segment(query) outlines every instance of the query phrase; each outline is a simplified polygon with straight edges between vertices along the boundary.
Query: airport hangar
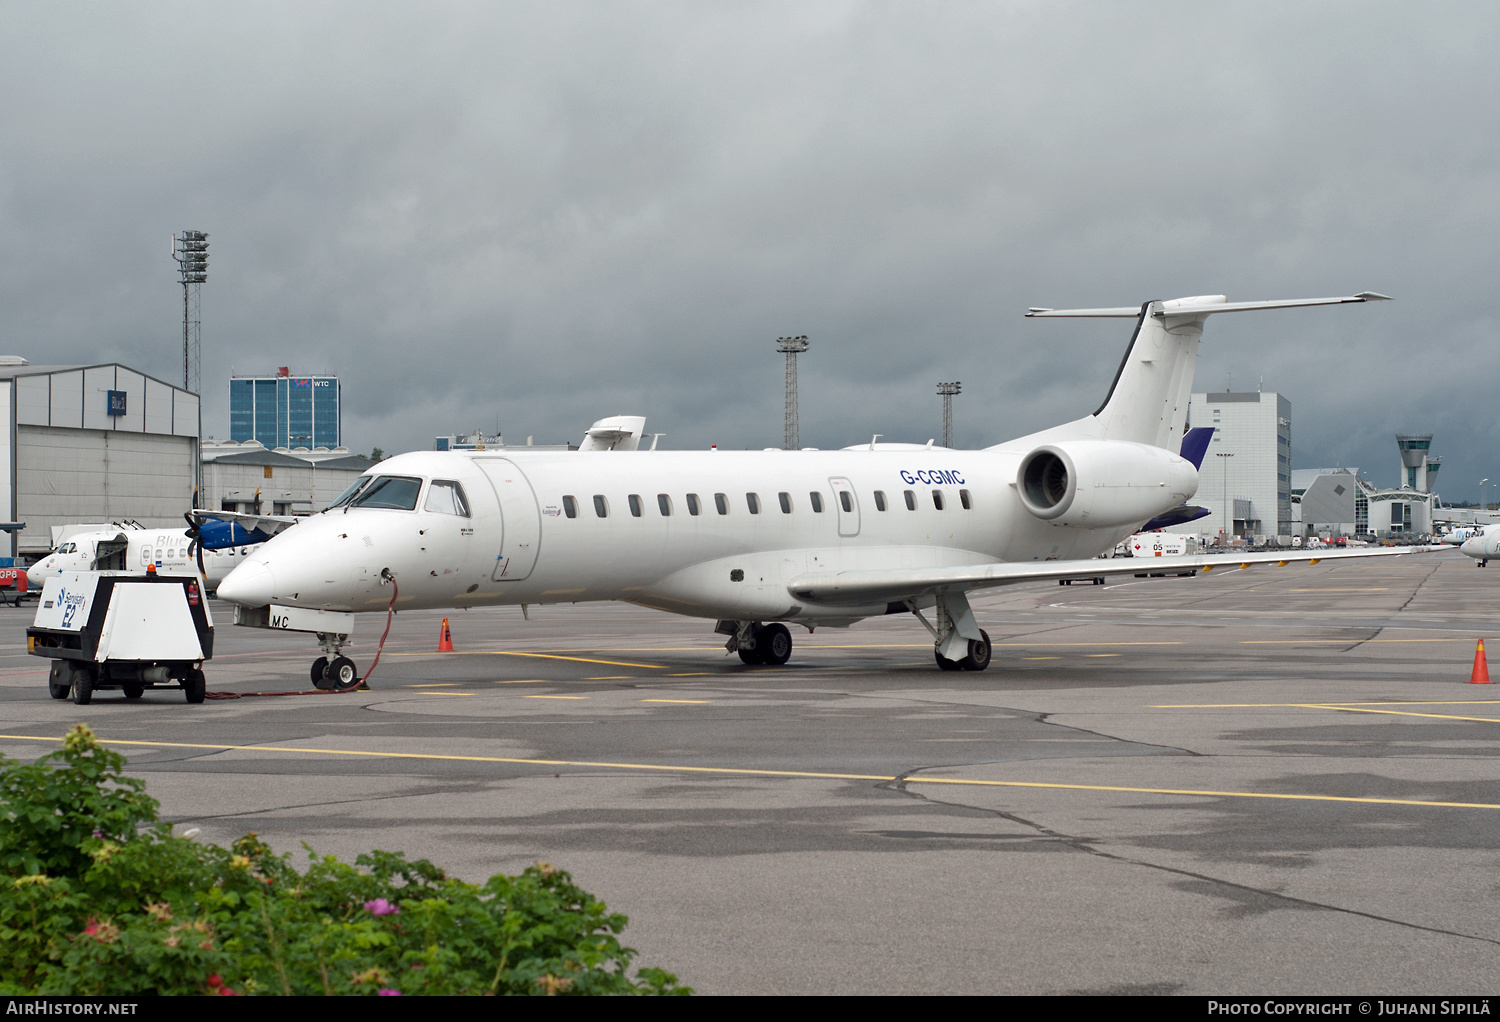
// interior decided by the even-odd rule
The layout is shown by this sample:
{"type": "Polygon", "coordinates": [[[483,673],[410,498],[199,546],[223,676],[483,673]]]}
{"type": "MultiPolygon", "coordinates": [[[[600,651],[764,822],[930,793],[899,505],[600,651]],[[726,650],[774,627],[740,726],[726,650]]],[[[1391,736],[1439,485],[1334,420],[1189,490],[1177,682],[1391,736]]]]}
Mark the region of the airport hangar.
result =
{"type": "Polygon", "coordinates": [[[8,422],[8,443],[0,447],[0,510],[12,526],[2,552],[14,556],[43,554],[51,548],[51,527],[84,521],[133,520],[151,528],[181,524],[183,511],[191,506],[201,415],[198,395],[114,362],[94,365],[31,365],[20,356],[0,356],[0,421],[8,422]]]}

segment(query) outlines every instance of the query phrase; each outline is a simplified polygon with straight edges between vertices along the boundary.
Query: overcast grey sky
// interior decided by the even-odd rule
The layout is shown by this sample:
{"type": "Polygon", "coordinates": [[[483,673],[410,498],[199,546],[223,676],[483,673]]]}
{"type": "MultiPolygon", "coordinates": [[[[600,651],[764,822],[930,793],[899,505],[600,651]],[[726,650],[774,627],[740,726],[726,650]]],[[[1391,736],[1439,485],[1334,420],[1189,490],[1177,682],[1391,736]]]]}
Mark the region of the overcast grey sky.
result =
{"type": "Polygon", "coordinates": [[[604,414],[643,413],[668,448],[780,446],[782,379],[776,336],[810,334],[802,366],[802,443],[829,448],[884,436],[921,442],[941,432],[936,380],[963,380],[955,412],[960,446],[983,446],[1094,410],[1129,338],[1128,321],[1024,321],[1027,306],[1115,305],[1210,292],[1245,300],[1383,291],[1396,303],[1219,317],[1206,330],[1196,387],[1279,390],[1293,401],[1295,465],[1360,465],[1381,485],[1397,484],[1394,431],[1434,431],[1448,499],[1477,498],[1479,477],[1500,479],[1495,274],[1500,221],[1500,6],[1490,3],[781,3],[79,4],[6,2],[0,18],[0,348],[40,362],[121,361],[167,379],[180,378],[181,297],[167,238],[182,227],[210,232],[210,278],[203,290],[205,432],[226,436],[229,372],[332,371],[343,377],[345,441],[354,449],[430,447],[433,435],[500,423],[509,439],[574,440],[604,414]]]}

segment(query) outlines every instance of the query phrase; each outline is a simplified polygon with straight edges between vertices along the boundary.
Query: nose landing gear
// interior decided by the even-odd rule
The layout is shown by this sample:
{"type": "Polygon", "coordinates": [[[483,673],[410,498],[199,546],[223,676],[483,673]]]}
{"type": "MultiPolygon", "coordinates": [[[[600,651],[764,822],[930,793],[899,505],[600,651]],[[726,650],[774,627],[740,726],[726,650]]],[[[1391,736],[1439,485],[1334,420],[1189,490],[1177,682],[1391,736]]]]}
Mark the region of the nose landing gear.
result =
{"type": "Polygon", "coordinates": [[[312,684],[320,690],[346,691],[358,686],[361,682],[356,666],[352,660],[341,655],[342,646],[348,643],[349,637],[348,633],[328,633],[318,632],[317,638],[325,654],[314,661],[310,671],[312,684]]]}

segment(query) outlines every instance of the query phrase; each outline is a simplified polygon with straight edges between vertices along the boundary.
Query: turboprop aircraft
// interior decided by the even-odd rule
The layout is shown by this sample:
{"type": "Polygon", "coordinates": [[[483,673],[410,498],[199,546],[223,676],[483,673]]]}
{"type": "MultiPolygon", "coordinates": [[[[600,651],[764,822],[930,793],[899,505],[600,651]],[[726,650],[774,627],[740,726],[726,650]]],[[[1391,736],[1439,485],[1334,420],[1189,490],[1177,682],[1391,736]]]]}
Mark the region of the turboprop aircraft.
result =
{"type": "MultiPolygon", "coordinates": [[[[1135,319],[1135,330],[1104,402],[1089,416],[978,451],[875,442],[838,451],[424,452],[396,456],[369,470],[335,505],[286,529],[253,552],[218,587],[220,597],[244,606],[243,621],[288,620],[299,610],[325,613],[616,600],[709,620],[746,663],[785,664],[793,647],[788,624],[833,628],[878,615],[912,613],[931,631],[938,668],[984,670],[991,660],[991,642],[976,620],[966,595],[975,589],[1034,581],[1136,573],[1139,563],[1095,559],[1150,520],[1182,506],[1198,488],[1196,467],[1179,454],[1203,324],[1213,314],[1304,306],[1360,304],[1386,297],[1368,292],[1346,297],[1231,303],[1223,296],[1192,297],[1125,308],[1029,311],[1032,318],[1114,317],[1135,319]]],[[[1181,570],[1403,553],[1393,548],[1351,554],[1294,553],[1194,555],[1173,562],[1181,570]]],[[[312,671],[338,669],[340,687],[355,679],[353,663],[337,653],[349,635],[317,630],[325,652],[312,671]]]]}
{"type": "Polygon", "coordinates": [[[221,521],[195,522],[190,518],[188,528],[149,529],[130,522],[105,529],[74,533],[49,554],[28,569],[28,580],[39,583],[43,578],[71,571],[103,570],[145,573],[150,566],[159,571],[191,571],[195,563],[210,591],[249,555],[250,548],[267,540],[275,530],[294,521],[288,517],[237,516],[251,521],[249,529],[242,523],[221,521]]]}
{"type": "Polygon", "coordinates": [[[1472,530],[1469,536],[1463,540],[1459,548],[1461,552],[1477,561],[1476,567],[1485,567],[1490,558],[1500,557],[1500,524],[1485,526],[1472,530]]]}

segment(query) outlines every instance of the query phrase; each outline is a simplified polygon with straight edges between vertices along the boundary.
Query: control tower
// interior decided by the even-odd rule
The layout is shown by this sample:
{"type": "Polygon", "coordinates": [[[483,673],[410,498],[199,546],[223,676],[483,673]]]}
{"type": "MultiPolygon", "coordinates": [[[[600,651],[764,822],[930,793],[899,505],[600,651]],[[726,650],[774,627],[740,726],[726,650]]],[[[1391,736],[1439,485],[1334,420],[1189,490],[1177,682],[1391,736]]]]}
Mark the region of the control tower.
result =
{"type": "Polygon", "coordinates": [[[1435,466],[1430,466],[1428,454],[1433,434],[1397,434],[1396,439],[1402,463],[1401,488],[1413,490],[1424,493],[1430,492],[1429,470],[1435,473],[1435,466]]]}

